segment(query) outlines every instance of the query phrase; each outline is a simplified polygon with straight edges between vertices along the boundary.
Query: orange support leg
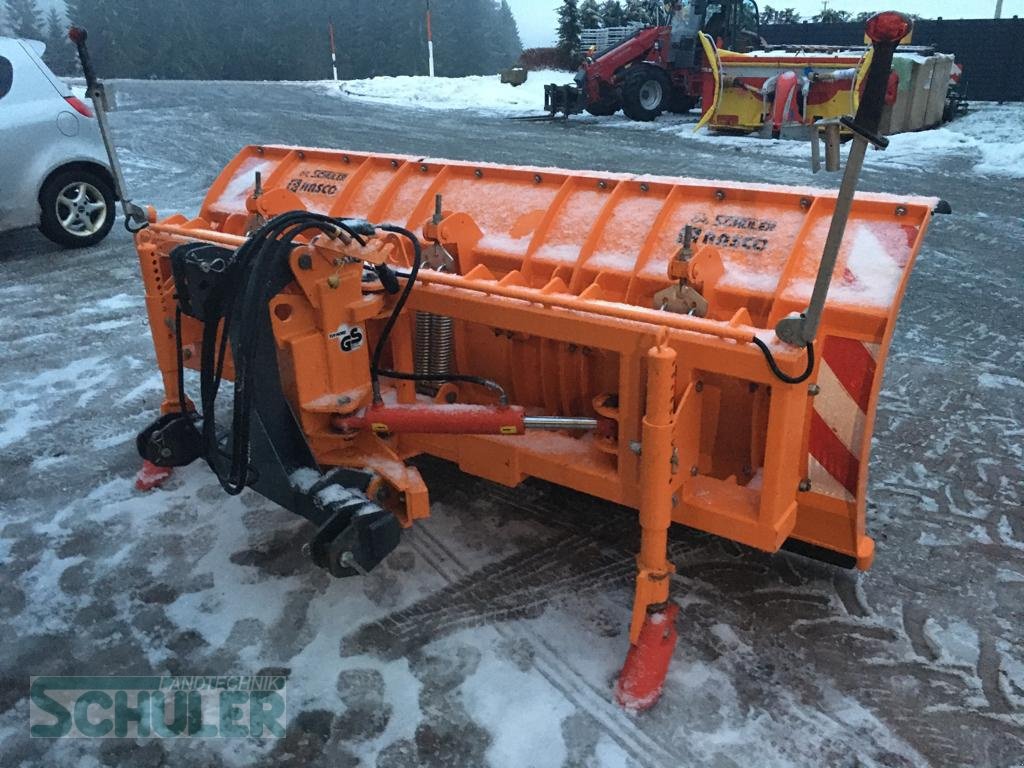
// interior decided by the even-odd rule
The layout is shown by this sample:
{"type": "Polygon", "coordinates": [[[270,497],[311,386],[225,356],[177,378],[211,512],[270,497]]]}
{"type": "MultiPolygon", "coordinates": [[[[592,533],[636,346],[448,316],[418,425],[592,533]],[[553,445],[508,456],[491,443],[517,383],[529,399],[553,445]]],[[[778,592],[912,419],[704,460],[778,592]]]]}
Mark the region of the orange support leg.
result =
{"type": "Polygon", "coordinates": [[[669,604],[669,578],[675,567],[667,561],[667,535],[672,513],[673,433],[676,352],[665,344],[649,349],[647,360],[646,414],[643,421],[639,518],[641,527],[641,540],[635,598],[630,633],[631,647],[616,686],[616,699],[622,706],[640,710],[650,708],[659,698],[676,641],[675,619],[679,608],[669,604]]]}
{"type": "Polygon", "coordinates": [[[174,469],[167,467],[160,467],[147,460],[143,460],[143,465],[136,475],[135,484],[136,489],[142,491],[148,491],[161,486],[167,480],[171,477],[174,469]]]}

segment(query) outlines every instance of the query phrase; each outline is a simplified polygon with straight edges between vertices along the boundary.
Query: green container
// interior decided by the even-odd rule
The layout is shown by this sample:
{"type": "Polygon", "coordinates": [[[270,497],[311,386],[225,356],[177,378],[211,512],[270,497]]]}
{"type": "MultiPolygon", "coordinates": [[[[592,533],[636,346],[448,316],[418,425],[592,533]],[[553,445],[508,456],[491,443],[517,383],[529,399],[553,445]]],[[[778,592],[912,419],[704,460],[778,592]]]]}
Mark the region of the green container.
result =
{"type": "Polygon", "coordinates": [[[516,87],[526,82],[528,75],[527,68],[518,66],[500,71],[501,83],[505,84],[509,84],[516,87]]]}

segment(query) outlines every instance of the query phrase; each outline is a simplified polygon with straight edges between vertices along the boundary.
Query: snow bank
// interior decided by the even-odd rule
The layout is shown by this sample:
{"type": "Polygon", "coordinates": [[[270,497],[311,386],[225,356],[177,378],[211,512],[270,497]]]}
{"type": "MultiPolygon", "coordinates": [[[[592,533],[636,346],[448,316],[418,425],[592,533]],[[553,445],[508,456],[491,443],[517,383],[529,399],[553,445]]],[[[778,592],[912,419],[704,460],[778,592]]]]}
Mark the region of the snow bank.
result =
{"type": "Polygon", "coordinates": [[[973,160],[975,172],[985,175],[1006,176],[1013,178],[1024,178],[1024,104],[1009,104],[979,103],[972,105],[971,113],[939,128],[921,132],[901,134],[892,137],[887,155],[901,158],[904,163],[909,158],[916,161],[937,154],[960,154],[973,160]]]}
{"type": "Polygon", "coordinates": [[[384,103],[421,109],[444,110],[458,109],[475,111],[482,114],[543,114],[544,86],[550,83],[572,83],[573,73],[554,70],[529,71],[527,82],[517,87],[501,83],[499,75],[454,78],[414,76],[391,76],[339,82],[323,81],[313,84],[318,88],[375,103],[384,103]]]}
{"type": "MultiPolygon", "coordinates": [[[[432,78],[420,76],[380,77],[339,82],[320,81],[310,85],[328,94],[422,110],[466,110],[485,115],[517,116],[543,113],[544,87],[547,83],[571,84],[574,73],[552,70],[531,71],[526,83],[518,87],[502,84],[498,75],[455,78],[432,78]]],[[[887,153],[872,154],[872,162],[883,162],[902,167],[920,167],[936,155],[960,154],[972,160],[978,174],[1024,179],[1024,104],[976,103],[971,113],[937,129],[893,136],[887,153]]],[[[596,118],[588,115],[574,116],[573,120],[590,122],[603,127],[667,133],[681,140],[749,149],[776,155],[806,157],[809,151],[804,141],[767,140],[751,136],[723,136],[706,131],[692,132],[698,114],[695,110],[687,116],[664,115],[652,123],[635,123],[620,114],[604,118],[596,118]]]]}

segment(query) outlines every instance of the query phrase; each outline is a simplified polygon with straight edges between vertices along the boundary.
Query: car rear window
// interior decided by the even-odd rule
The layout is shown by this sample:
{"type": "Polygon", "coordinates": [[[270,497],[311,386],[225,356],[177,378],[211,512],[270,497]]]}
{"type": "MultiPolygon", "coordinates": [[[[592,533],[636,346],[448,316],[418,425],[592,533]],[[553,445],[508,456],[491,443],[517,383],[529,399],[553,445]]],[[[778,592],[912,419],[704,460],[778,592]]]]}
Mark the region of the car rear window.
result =
{"type": "Polygon", "coordinates": [[[9,60],[0,55],[0,98],[2,98],[10,91],[13,79],[13,68],[9,60]]]}

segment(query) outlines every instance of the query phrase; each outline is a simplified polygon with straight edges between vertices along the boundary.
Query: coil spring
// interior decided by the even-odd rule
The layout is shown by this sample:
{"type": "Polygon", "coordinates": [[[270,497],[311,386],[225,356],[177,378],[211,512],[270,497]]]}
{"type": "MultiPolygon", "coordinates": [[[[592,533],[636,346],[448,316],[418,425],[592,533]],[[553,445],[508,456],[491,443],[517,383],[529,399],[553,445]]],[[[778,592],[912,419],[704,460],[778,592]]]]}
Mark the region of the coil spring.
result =
{"type": "Polygon", "coordinates": [[[454,326],[452,318],[445,316],[431,315],[431,333],[429,345],[430,350],[429,373],[434,374],[451,374],[453,353],[452,347],[454,326]]]}
{"type": "Polygon", "coordinates": [[[414,368],[416,374],[425,374],[430,372],[430,345],[432,317],[429,313],[416,312],[414,368]]]}
{"type": "MultiPolygon", "coordinates": [[[[454,326],[452,318],[419,311],[416,315],[414,369],[417,374],[447,374],[451,372],[453,359],[453,338],[454,326]]],[[[440,382],[417,382],[416,387],[417,392],[430,395],[436,394],[440,386],[440,382]]]]}

